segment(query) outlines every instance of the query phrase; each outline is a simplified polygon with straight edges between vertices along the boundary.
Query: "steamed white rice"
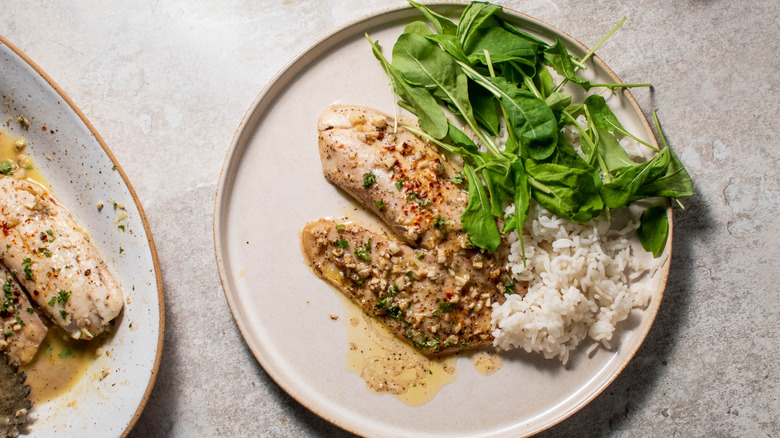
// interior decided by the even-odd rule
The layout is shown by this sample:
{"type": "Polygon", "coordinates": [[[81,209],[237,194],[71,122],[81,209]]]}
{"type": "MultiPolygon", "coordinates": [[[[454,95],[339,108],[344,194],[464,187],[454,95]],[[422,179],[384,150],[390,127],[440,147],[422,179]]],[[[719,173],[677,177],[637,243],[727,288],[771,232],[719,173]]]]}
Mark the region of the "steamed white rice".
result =
{"type": "MultiPolygon", "coordinates": [[[[517,232],[512,232],[508,237],[512,243],[509,259],[509,269],[517,281],[517,293],[507,295],[504,304],[494,303],[492,317],[494,345],[501,349],[521,348],[528,352],[540,352],[548,359],[558,357],[564,364],[568,361],[569,353],[588,337],[595,341],[593,349],[602,345],[608,348],[618,323],[626,319],[633,308],[644,308],[649,304],[652,292],[645,282],[634,282],[649,271],[648,255],[632,253],[630,241],[639,225],[639,220],[628,211],[620,212],[625,216],[613,224],[603,215],[587,223],[573,223],[557,217],[534,202],[523,230],[526,266],[523,265],[521,244],[517,232]],[[527,286],[527,292],[522,295],[522,286],[527,286]],[[617,230],[618,222],[623,223],[617,230]]],[[[564,133],[576,148],[579,142],[578,134],[571,126],[564,133]]],[[[631,155],[642,154],[633,143],[626,147],[631,155]]],[[[509,206],[506,212],[511,213],[515,206],[509,206]]]]}

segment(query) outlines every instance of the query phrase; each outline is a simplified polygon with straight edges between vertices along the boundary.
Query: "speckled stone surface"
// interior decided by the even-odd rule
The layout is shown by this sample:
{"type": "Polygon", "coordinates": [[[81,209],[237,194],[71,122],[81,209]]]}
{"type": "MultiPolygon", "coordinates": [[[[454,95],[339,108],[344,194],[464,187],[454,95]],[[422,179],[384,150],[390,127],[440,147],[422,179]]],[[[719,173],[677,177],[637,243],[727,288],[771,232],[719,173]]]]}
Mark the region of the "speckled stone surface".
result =
{"type": "MultiPolygon", "coordinates": [[[[638,90],[634,93],[646,114],[658,107],[666,136],[694,178],[697,194],[675,211],[673,266],[659,315],[642,348],[610,387],[580,412],[541,435],[548,436],[776,436],[780,431],[780,237],[780,152],[778,112],[780,105],[780,7],[775,0],[744,2],[708,0],[671,1],[504,1],[504,5],[543,20],[592,45],[624,15],[629,21],[598,53],[625,82],[653,82],[655,91],[638,90]]],[[[324,33],[362,15],[404,2],[375,0],[295,0],[250,2],[234,0],[133,2],[64,1],[35,5],[4,0],[0,17],[0,33],[23,50],[65,90],[97,128],[126,171],[146,210],[158,248],[166,296],[166,330],[165,349],[157,384],[131,437],[248,436],[330,436],[349,435],[303,408],[270,379],[247,348],[233,320],[220,285],[213,250],[212,221],[215,192],[225,154],[236,128],[258,92],[287,61],[324,33]]]]}

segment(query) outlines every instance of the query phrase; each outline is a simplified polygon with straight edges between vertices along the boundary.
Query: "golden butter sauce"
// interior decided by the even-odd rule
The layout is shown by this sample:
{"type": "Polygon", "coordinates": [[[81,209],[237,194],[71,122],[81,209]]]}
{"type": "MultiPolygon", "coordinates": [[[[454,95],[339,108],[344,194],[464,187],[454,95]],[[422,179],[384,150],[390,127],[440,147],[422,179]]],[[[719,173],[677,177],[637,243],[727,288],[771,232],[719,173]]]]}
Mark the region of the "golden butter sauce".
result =
{"type": "Polygon", "coordinates": [[[50,185],[38,168],[32,161],[26,150],[28,143],[24,137],[14,136],[0,128],[0,170],[7,170],[2,173],[18,179],[23,179],[36,184],[43,188],[47,193],[52,193],[50,185]],[[10,164],[10,170],[7,169],[10,164]]]}
{"type": "Polygon", "coordinates": [[[432,400],[442,387],[456,380],[456,357],[452,356],[442,359],[430,359],[416,351],[413,347],[402,341],[389,332],[386,328],[363,313],[358,306],[343,297],[344,302],[345,316],[349,346],[347,353],[346,368],[350,371],[356,373],[364,380],[367,388],[376,393],[390,393],[402,402],[410,406],[420,406],[432,400]]]}
{"type": "Polygon", "coordinates": [[[496,372],[504,365],[501,356],[495,353],[483,352],[472,353],[471,360],[477,372],[483,375],[488,376],[496,372]]]}
{"type": "Polygon", "coordinates": [[[36,404],[42,404],[53,400],[72,389],[85,375],[87,369],[97,356],[97,351],[104,343],[105,337],[103,336],[88,342],[73,340],[59,327],[50,327],[48,333],[32,361],[20,368],[28,373],[26,382],[32,389],[29,398],[36,404]]]}

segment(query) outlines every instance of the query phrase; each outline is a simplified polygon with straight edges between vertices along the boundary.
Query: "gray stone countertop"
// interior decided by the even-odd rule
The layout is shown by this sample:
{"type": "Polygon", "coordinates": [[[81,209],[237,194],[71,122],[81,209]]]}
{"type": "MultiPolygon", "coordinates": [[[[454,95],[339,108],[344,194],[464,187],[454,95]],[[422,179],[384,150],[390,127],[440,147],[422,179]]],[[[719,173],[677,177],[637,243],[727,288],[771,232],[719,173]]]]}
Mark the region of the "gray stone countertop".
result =
{"type": "MultiPolygon", "coordinates": [[[[673,268],[658,316],[642,348],[610,387],[579,412],[541,435],[551,436],[776,436],[780,430],[780,292],[780,218],[780,144],[776,136],[780,129],[780,7],[775,0],[741,1],[709,0],[572,1],[506,0],[503,5],[546,21],[591,46],[624,15],[629,21],[597,52],[625,82],[653,82],[654,89],[633,92],[646,114],[658,107],[667,138],[691,174],[698,193],[685,201],[686,210],[675,209],[673,268]]],[[[141,199],[156,241],[163,277],[166,307],[165,349],[154,391],[131,436],[348,436],[299,404],[270,379],[246,346],[225,300],[214,257],[212,224],[215,193],[225,155],[235,131],[258,92],[286,62],[327,31],[373,11],[403,4],[401,0],[363,0],[193,1],[167,0],[152,2],[120,1],[1,2],[0,33],[29,55],[67,92],[98,130],[120,162],[141,199]]]]}

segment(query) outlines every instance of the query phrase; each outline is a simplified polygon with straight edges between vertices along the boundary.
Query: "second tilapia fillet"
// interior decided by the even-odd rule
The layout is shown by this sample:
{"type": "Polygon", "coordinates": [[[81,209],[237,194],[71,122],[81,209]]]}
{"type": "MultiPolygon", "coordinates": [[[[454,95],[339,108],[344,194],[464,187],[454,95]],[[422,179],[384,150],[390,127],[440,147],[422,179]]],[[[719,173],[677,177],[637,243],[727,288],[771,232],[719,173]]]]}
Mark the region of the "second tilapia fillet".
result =
{"type": "Polygon", "coordinates": [[[107,324],[119,315],[123,306],[123,292],[86,233],[67,210],[38,186],[9,177],[0,177],[0,261],[12,272],[29,294],[32,300],[58,325],[76,339],[90,339],[104,331],[107,324]]]}
{"type": "Polygon", "coordinates": [[[0,351],[5,351],[12,362],[27,363],[32,359],[46,335],[48,330],[34,310],[23,290],[9,270],[4,266],[0,264],[0,284],[2,284],[2,296],[0,300],[0,345],[0,351]]]}
{"type": "Polygon", "coordinates": [[[490,303],[498,298],[495,294],[480,294],[477,287],[470,288],[467,278],[451,275],[448,268],[440,262],[436,252],[415,249],[407,245],[397,242],[385,235],[373,232],[354,224],[341,224],[324,219],[306,224],[301,236],[304,256],[317,275],[335,286],[366,313],[385,325],[393,334],[411,344],[425,355],[436,356],[484,347],[492,344],[490,303]]]}

